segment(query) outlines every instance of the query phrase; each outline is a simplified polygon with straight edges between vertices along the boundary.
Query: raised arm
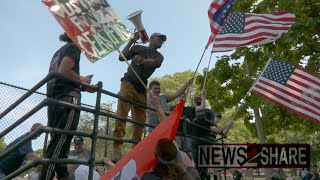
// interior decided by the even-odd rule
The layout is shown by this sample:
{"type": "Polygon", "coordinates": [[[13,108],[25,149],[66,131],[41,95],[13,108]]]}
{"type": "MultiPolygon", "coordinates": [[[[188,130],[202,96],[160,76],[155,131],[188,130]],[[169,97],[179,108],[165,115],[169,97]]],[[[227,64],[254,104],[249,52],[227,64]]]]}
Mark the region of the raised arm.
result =
{"type": "Polygon", "coordinates": [[[234,122],[232,119],[228,124],[225,130],[223,130],[223,135],[227,135],[227,134],[231,128],[233,126],[234,122]]]}
{"type": "Polygon", "coordinates": [[[181,87],[174,93],[173,94],[169,94],[168,99],[167,97],[167,102],[171,102],[172,101],[183,94],[187,88],[188,87],[191,85],[192,85],[194,79],[192,78],[190,79],[181,87]]]}
{"type": "Polygon", "coordinates": [[[218,134],[224,133],[222,134],[226,135],[232,126],[233,124],[233,120],[231,120],[226,126],[219,128],[215,126],[211,126],[210,129],[214,132],[218,134]]]}
{"type": "Polygon", "coordinates": [[[119,54],[119,60],[121,61],[125,61],[125,58],[121,55],[125,55],[123,56],[128,57],[130,51],[130,47],[139,39],[139,32],[133,34],[135,35],[129,40],[127,44],[124,48],[121,53],[123,54],[119,54]]]}
{"type": "Polygon", "coordinates": [[[154,93],[150,92],[151,104],[155,107],[157,115],[159,119],[159,121],[160,123],[164,121],[166,118],[166,116],[162,109],[161,105],[160,98],[152,94],[154,93]]]}
{"type": "Polygon", "coordinates": [[[201,99],[201,105],[200,106],[196,106],[195,111],[199,111],[200,110],[205,109],[206,105],[206,99],[205,101],[206,95],[206,90],[204,89],[202,90],[201,99]]]}

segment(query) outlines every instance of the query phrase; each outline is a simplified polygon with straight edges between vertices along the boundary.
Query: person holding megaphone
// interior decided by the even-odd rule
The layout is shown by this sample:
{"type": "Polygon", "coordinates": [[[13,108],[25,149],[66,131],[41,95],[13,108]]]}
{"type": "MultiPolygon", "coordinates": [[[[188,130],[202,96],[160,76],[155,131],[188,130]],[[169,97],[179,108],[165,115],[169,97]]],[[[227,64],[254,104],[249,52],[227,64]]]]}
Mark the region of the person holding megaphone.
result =
{"type": "MultiPolygon", "coordinates": [[[[156,69],[160,67],[164,59],[163,55],[157,51],[163,44],[166,40],[166,35],[159,33],[153,33],[150,37],[149,42],[149,46],[135,45],[135,43],[139,38],[139,32],[135,32],[134,35],[122,51],[119,57],[119,61],[127,61],[131,60],[130,64],[127,71],[121,79],[121,86],[118,95],[122,96],[127,98],[141,103],[142,104],[146,104],[147,98],[147,90],[146,86],[148,79],[153,73],[156,69]]],[[[127,117],[130,110],[131,110],[132,118],[133,120],[137,120],[142,122],[146,122],[146,111],[145,109],[131,104],[125,101],[119,99],[118,102],[116,114],[123,117],[127,117]]],[[[125,134],[126,128],[126,123],[120,120],[116,120],[115,125],[115,129],[112,137],[123,138],[125,134]]],[[[113,146],[113,150],[112,161],[116,162],[122,158],[121,145],[122,147],[123,142],[114,141],[113,146]]],[[[133,129],[132,140],[140,141],[143,133],[144,127],[139,125],[134,124],[133,129]]]]}

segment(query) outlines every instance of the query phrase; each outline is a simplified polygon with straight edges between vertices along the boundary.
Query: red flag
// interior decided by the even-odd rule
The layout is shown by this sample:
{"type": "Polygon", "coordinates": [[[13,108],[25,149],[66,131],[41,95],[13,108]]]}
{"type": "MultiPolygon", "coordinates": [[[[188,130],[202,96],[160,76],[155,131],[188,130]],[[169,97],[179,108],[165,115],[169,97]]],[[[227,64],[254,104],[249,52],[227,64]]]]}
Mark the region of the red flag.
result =
{"type": "Polygon", "coordinates": [[[212,42],[213,42],[216,35],[217,35],[224,23],[232,9],[235,0],[213,0],[208,10],[208,15],[210,24],[211,34],[207,43],[206,48],[208,48],[212,42]]]}
{"type": "Polygon", "coordinates": [[[283,107],[296,114],[310,119],[315,122],[320,124],[320,78],[301,67],[296,67],[290,64],[272,59],[267,63],[267,64],[264,70],[257,80],[252,89],[255,92],[267,99],[283,107]]]}
{"type": "Polygon", "coordinates": [[[221,29],[218,35],[216,35],[215,40],[213,44],[212,52],[221,52],[230,51],[238,47],[246,46],[251,45],[258,45],[273,42],[277,39],[283,34],[289,31],[290,27],[295,21],[295,15],[286,12],[282,12],[271,14],[258,14],[248,13],[232,12],[228,17],[225,23],[221,29]]]}
{"type": "Polygon", "coordinates": [[[173,140],[175,139],[176,132],[179,124],[183,108],[184,102],[180,102],[170,114],[165,121],[161,123],[147,136],[140,142],[124,157],[111,169],[106,172],[106,173],[102,175],[100,179],[104,179],[108,180],[113,179],[125,180],[134,178],[135,177],[139,177],[139,179],[149,170],[155,165],[156,161],[155,152],[155,148],[157,144],[160,139],[167,138],[173,140]]]}

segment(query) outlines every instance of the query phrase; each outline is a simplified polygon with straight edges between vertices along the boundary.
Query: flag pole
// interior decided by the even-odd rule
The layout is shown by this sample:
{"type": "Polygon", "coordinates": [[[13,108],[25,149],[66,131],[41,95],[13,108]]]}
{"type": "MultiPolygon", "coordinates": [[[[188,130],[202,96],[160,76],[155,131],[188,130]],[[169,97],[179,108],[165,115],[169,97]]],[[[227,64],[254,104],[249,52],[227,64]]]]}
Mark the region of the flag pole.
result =
{"type": "Polygon", "coordinates": [[[136,72],[129,63],[127,59],[119,49],[118,47],[117,50],[120,54],[122,57],[123,59],[124,57],[125,61],[129,67],[133,72],[137,78],[146,90],[148,93],[148,90],[146,84],[144,84],[144,83],[137,73],[136,72]]]}
{"type": "MultiPolygon", "coordinates": [[[[193,80],[195,76],[199,66],[203,58],[205,51],[206,53],[207,48],[208,47],[206,47],[203,52],[200,59],[195,71],[194,72],[192,78],[193,80]]],[[[188,95],[191,85],[189,86],[188,87],[186,91],[185,90],[186,93],[184,94],[188,95]]]]}
{"type": "Polygon", "coordinates": [[[116,47],[114,43],[111,39],[107,33],[106,34],[107,36],[110,41],[115,49],[117,49],[117,50],[120,54],[121,56],[125,61],[129,67],[133,72],[135,76],[136,76],[139,81],[143,86],[143,87],[147,90],[145,91],[150,93],[148,90],[146,85],[142,80],[137,73],[132,67],[129,63],[128,60],[119,49],[120,48],[116,47]]]}
{"type": "Polygon", "coordinates": [[[195,70],[192,78],[194,78],[198,69],[201,62],[203,58],[205,51],[206,53],[207,48],[205,48],[200,59],[198,64],[195,70]]]}
{"type": "Polygon", "coordinates": [[[256,78],[254,83],[252,85],[247,93],[250,93],[251,92],[253,87],[255,86],[257,82],[265,71],[265,70],[271,61],[273,59],[271,58],[270,57],[263,69],[259,74],[258,78],[256,78]]]}
{"type": "Polygon", "coordinates": [[[246,101],[246,99],[250,94],[253,88],[256,84],[262,75],[265,71],[270,62],[271,62],[272,58],[269,58],[268,62],[266,64],[263,69],[259,74],[258,78],[256,78],[254,82],[246,94],[245,97],[240,100],[240,104],[237,109],[235,113],[232,118],[233,121],[235,117],[239,112],[241,108],[246,102],[245,99],[246,101]]]}
{"type": "Polygon", "coordinates": [[[213,53],[211,51],[210,57],[207,68],[205,76],[204,83],[202,90],[204,90],[205,86],[206,86],[206,82],[208,74],[210,64],[212,56],[213,53]]]}

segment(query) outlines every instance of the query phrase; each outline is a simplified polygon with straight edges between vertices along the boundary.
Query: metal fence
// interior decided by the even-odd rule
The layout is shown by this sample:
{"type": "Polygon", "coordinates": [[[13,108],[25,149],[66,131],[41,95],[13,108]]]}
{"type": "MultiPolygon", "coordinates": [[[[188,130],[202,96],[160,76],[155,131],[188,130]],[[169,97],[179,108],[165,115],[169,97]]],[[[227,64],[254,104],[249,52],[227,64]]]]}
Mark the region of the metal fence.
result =
{"type": "MultiPolygon", "coordinates": [[[[41,92],[35,92],[13,109],[1,119],[0,128],[0,132],[2,132],[17,121],[46,99],[46,95],[41,92]]],[[[10,143],[20,136],[30,131],[31,128],[34,123],[40,123],[45,127],[47,124],[47,106],[44,106],[20,124],[19,124],[0,139],[0,152],[10,143]]],[[[9,84],[4,82],[0,82],[0,114],[2,113],[10,106],[30,90],[28,89],[9,84]]],[[[87,133],[91,133],[94,125],[94,117],[92,113],[84,111],[81,111],[80,119],[79,123],[78,130],[87,133]]],[[[98,128],[97,127],[99,135],[108,135],[113,132],[115,119],[108,116],[101,115],[99,119],[98,128]]],[[[108,151],[112,146],[112,141],[107,141],[103,139],[98,139],[96,143],[96,151],[95,153],[96,159],[103,159],[103,158],[111,155],[108,151]]],[[[43,150],[50,138],[45,132],[40,137],[32,141],[32,147],[40,157],[43,155],[43,150]]],[[[92,142],[90,137],[84,137],[85,143],[85,148],[90,150],[92,142]]],[[[123,149],[126,154],[131,148],[133,146],[128,143],[124,143],[123,149]]],[[[104,106],[100,109],[111,114],[116,114],[110,109],[106,109],[104,106]]],[[[102,166],[94,168],[103,173],[106,169],[102,166]]],[[[81,106],[94,108],[94,106],[82,103],[81,106]]],[[[72,143],[70,150],[74,148],[72,143]]],[[[127,128],[130,128],[130,123],[127,128]]]]}
{"type": "MultiPolygon", "coordinates": [[[[0,132],[4,131],[8,127],[23,116],[40,103],[46,98],[45,94],[41,93],[34,93],[24,101],[5,116],[1,119],[0,128],[0,132]]],[[[8,144],[14,140],[18,137],[30,131],[31,126],[35,123],[40,123],[46,126],[47,124],[47,107],[42,107],[38,112],[34,114],[24,122],[19,125],[14,129],[7,134],[2,138],[2,142],[0,144],[0,151],[8,144]]],[[[29,90],[24,88],[23,88],[12,85],[2,82],[0,82],[0,113],[1,113],[16,101],[24,94],[29,90]]],[[[39,150],[43,149],[44,143],[44,139],[45,135],[43,133],[38,139],[33,141],[33,150],[39,150]]]]}
{"type": "MultiPolygon", "coordinates": [[[[20,136],[30,131],[31,126],[35,123],[41,123],[44,127],[40,128],[38,132],[44,132],[39,138],[33,141],[33,149],[36,150],[38,155],[41,157],[48,141],[48,133],[53,132],[57,132],[75,135],[81,135],[85,137],[85,147],[92,150],[91,157],[96,161],[77,161],[41,159],[28,164],[14,173],[8,176],[11,178],[22,173],[26,173],[27,170],[34,165],[52,162],[59,163],[82,163],[90,165],[90,171],[94,168],[103,173],[106,170],[101,161],[104,157],[110,157],[110,153],[108,153],[108,149],[111,149],[112,145],[111,145],[114,140],[119,140],[124,142],[123,150],[125,155],[130,149],[131,151],[132,143],[137,143],[128,136],[132,133],[127,133],[127,136],[123,139],[113,138],[110,134],[114,128],[114,120],[119,119],[149,127],[155,127],[148,124],[133,120],[129,117],[119,117],[106,106],[101,103],[102,96],[112,96],[118,99],[124,100],[138,106],[149,109],[154,109],[139,103],[126,99],[111,92],[102,89],[102,84],[100,81],[98,88],[96,87],[97,92],[96,103],[94,106],[85,104],[78,106],[65,104],[46,97],[44,93],[37,92],[37,90],[47,82],[51,78],[55,77],[66,78],[57,73],[49,75],[41,81],[30,90],[12,85],[0,81],[0,117],[1,121],[0,126],[0,152],[8,144],[20,136]],[[57,130],[47,127],[47,103],[55,103],[81,110],[81,115],[79,125],[76,132],[57,130]]],[[[200,138],[190,136],[184,133],[186,136],[199,139],[200,138]]],[[[4,152],[0,156],[5,157],[4,152]]],[[[85,85],[79,81],[80,84],[85,85]]],[[[126,129],[130,129],[130,123],[129,127],[126,129]]]]}

